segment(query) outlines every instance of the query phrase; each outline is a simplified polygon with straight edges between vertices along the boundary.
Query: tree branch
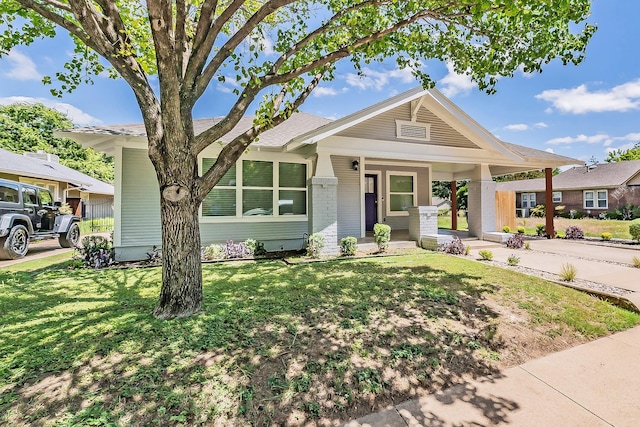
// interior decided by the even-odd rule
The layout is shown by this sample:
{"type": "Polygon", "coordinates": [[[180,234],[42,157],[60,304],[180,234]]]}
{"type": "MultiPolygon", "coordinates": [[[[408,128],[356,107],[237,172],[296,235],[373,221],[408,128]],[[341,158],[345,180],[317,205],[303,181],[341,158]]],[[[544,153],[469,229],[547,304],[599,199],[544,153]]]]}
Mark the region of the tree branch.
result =
{"type": "MultiPolygon", "coordinates": [[[[289,118],[306,100],[322,79],[326,71],[326,69],[315,75],[313,79],[291,104],[286,109],[279,112],[274,111],[272,117],[263,125],[255,125],[235,138],[223,147],[215,163],[198,181],[196,198],[200,203],[211,190],[216,185],[232,164],[236,162],[245,151],[250,144],[262,133],[279,125],[289,118]]],[[[280,96],[285,96],[281,91],[280,96]]],[[[287,91],[284,87],[282,91],[287,91]]]]}

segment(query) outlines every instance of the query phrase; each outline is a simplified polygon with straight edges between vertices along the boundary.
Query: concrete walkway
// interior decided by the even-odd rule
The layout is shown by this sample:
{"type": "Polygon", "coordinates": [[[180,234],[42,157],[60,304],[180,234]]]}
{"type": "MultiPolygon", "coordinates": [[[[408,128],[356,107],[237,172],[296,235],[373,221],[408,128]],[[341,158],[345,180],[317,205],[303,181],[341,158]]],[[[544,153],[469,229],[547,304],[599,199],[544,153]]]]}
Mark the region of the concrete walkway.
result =
{"type": "Polygon", "coordinates": [[[630,330],[607,337],[538,359],[504,371],[501,375],[488,377],[456,386],[444,391],[420,399],[409,401],[383,411],[346,423],[347,427],[371,426],[378,427],[435,426],[441,427],[507,425],[516,426],[601,426],[631,427],[639,425],[640,413],[640,326],[630,330]]]}
{"type": "MultiPolygon", "coordinates": [[[[345,424],[349,427],[369,426],[379,427],[435,426],[442,427],[506,425],[518,426],[606,426],[628,427],[640,425],[640,326],[632,329],[535,360],[504,371],[499,375],[465,383],[423,398],[402,403],[386,410],[345,424]]],[[[514,254],[520,258],[520,266],[558,275],[564,263],[576,266],[578,278],[631,291],[624,296],[640,308],[640,269],[629,266],[634,256],[640,257],[640,247],[635,246],[628,248],[601,246],[581,242],[562,240],[530,240],[531,250],[516,250],[485,241],[465,241],[471,248],[471,256],[478,259],[481,248],[491,250],[496,261],[506,262],[509,255],[514,254]]]]}

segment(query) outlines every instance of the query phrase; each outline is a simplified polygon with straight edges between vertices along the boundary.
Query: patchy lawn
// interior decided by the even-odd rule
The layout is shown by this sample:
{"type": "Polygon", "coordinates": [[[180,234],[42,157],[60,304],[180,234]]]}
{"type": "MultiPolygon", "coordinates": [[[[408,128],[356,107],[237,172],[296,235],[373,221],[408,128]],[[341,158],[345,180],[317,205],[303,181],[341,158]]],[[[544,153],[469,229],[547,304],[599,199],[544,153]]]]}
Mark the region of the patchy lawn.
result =
{"type": "MultiPolygon", "coordinates": [[[[629,232],[629,226],[632,221],[612,220],[602,220],[590,218],[574,219],[558,217],[553,219],[556,232],[564,232],[570,225],[576,225],[582,229],[586,236],[600,238],[603,232],[608,232],[612,234],[612,238],[625,239],[631,239],[629,232]]],[[[524,226],[527,234],[536,234],[536,224],[546,224],[546,218],[531,218],[517,218],[517,226],[524,226]]]]}
{"type": "Polygon", "coordinates": [[[0,424],[17,426],[40,425],[70,426],[91,425],[326,425],[360,416],[400,402],[552,352],[632,326],[640,321],[640,316],[578,292],[534,278],[468,260],[423,251],[415,255],[287,266],[277,261],[214,264],[204,266],[204,312],[187,320],[159,321],[149,316],[159,291],[160,270],[156,268],[91,271],[66,269],[64,262],[52,268],[29,262],[0,272],[0,424]]]}

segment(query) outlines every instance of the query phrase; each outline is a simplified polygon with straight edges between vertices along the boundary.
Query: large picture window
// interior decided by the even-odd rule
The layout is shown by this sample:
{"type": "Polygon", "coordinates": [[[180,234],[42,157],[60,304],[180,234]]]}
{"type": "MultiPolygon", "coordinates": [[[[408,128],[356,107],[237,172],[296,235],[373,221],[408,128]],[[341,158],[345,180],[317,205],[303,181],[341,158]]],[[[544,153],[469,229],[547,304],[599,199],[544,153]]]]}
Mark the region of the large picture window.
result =
{"type": "Polygon", "coordinates": [[[608,190],[588,190],[584,192],[584,207],[592,209],[608,209],[608,190]]]}
{"type": "Polygon", "coordinates": [[[416,205],[416,173],[402,172],[389,172],[387,175],[387,215],[408,215],[407,209],[416,205]]]}
{"type": "MultiPolygon", "coordinates": [[[[203,201],[202,212],[203,217],[240,217],[245,218],[271,216],[296,215],[307,215],[307,191],[306,187],[307,173],[307,165],[303,163],[277,162],[258,160],[244,160],[233,165],[220,181],[203,201]]],[[[202,169],[204,173],[214,164],[216,159],[204,158],[202,169]]]]}

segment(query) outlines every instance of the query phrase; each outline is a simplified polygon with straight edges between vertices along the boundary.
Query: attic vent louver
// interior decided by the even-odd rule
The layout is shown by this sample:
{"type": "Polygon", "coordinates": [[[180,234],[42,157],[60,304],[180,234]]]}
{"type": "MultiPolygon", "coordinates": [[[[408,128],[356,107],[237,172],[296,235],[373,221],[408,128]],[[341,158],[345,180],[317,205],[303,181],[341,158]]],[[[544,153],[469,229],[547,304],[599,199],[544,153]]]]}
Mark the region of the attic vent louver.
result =
{"type": "Polygon", "coordinates": [[[406,121],[396,120],[396,137],[400,139],[407,139],[423,141],[430,141],[430,125],[425,123],[406,121]]]}

